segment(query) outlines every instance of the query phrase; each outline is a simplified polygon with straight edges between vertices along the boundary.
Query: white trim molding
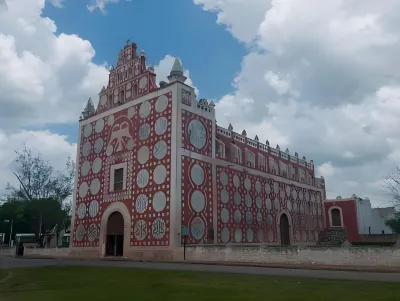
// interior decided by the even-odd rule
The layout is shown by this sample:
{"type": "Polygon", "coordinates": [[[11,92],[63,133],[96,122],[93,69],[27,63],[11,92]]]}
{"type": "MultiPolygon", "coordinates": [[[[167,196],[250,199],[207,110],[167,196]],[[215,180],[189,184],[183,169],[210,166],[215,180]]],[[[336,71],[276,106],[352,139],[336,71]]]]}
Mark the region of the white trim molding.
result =
{"type": "Polygon", "coordinates": [[[329,207],[328,211],[329,223],[330,227],[342,227],[343,229],[344,225],[342,209],[340,207],[336,206],[331,206],[333,207],[329,207]],[[332,223],[332,210],[335,210],[333,209],[338,209],[340,213],[341,226],[333,226],[332,223]]]}
{"type": "Polygon", "coordinates": [[[123,186],[122,190],[126,190],[127,182],[127,162],[123,162],[118,164],[112,165],[110,167],[110,177],[109,182],[110,180],[109,192],[114,192],[115,170],[117,170],[121,168],[123,168],[123,186]]]}

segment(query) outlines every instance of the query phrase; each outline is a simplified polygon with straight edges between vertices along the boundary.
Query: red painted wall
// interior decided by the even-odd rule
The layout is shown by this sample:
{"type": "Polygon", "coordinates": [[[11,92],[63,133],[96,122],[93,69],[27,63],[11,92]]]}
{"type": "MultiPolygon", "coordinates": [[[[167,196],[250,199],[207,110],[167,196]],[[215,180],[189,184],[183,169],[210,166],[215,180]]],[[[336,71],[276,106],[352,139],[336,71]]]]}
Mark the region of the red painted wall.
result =
{"type": "Polygon", "coordinates": [[[107,206],[116,201],[122,201],[132,213],[132,219],[131,223],[133,232],[130,238],[130,246],[169,246],[170,230],[170,205],[171,135],[171,103],[172,93],[151,99],[131,108],[122,110],[86,125],[82,128],[78,164],[79,171],[77,187],[75,223],[72,246],[76,247],[99,246],[99,230],[102,215],[107,206]],[[115,192],[110,191],[110,169],[114,164],[127,162],[126,190],[115,192]]]}
{"type": "Polygon", "coordinates": [[[330,227],[329,214],[329,209],[332,207],[338,207],[342,209],[344,227],[347,229],[348,237],[348,242],[353,242],[357,241],[359,237],[358,230],[356,202],[357,201],[349,199],[351,200],[329,201],[325,201],[324,204],[326,219],[328,228],[330,227]]]}
{"type": "Polygon", "coordinates": [[[267,177],[257,177],[225,167],[217,167],[218,209],[218,233],[217,242],[222,244],[229,243],[277,243],[281,240],[277,236],[277,219],[284,210],[290,213],[288,217],[291,221],[294,242],[314,242],[318,237],[318,232],[323,229],[323,213],[320,192],[275,181],[267,177]]]}

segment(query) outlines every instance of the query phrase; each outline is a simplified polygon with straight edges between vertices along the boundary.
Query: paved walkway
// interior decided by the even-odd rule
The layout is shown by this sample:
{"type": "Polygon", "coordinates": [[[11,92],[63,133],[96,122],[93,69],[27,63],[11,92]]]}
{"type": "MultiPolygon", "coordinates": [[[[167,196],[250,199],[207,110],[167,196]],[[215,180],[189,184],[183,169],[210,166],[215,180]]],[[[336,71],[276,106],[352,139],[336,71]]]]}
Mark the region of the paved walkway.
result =
{"type": "Polygon", "coordinates": [[[156,263],[140,262],[118,261],[92,260],[85,261],[83,260],[77,260],[37,259],[11,258],[13,257],[0,256],[0,269],[11,268],[29,267],[50,266],[96,266],[109,267],[132,268],[148,269],[171,270],[199,271],[208,272],[253,274],[262,275],[285,276],[332,279],[351,280],[373,281],[400,282],[400,273],[381,273],[359,272],[336,271],[318,270],[269,268],[259,267],[229,266],[213,265],[174,263],[156,263]]]}

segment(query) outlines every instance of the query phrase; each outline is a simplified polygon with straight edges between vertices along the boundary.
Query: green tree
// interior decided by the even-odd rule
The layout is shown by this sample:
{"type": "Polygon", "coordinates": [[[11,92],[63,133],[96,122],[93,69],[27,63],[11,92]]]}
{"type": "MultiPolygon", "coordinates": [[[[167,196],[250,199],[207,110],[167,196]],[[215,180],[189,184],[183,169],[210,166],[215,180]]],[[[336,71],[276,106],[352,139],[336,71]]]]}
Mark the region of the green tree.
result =
{"type": "Polygon", "coordinates": [[[388,226],[394,231],[398,234],[400,234],[400,212],[397,212],[395,215],[395,217],[386,221],[386,225],[388,226]]]}
{"type": "Polygon", "coordinates": [[[43,160],[40,154],[33,155],[30,149],[24,147],[23,151],[16,151],[16,158],[14,162],[15,169],[14,174],[19,183],[19,187],[13,186],[9,184],[6,187],[8,191],[5,202],[0,207],[0,233],[5,233],[9,236],[10,228],[10,223],[4,223],[5,220],[10,221],[14,221],[14,228],[13,233],[36,233],[37,235],[45,233],[54,228],[63,229],[70,219],[71,204],[70,200],[72,195],[75,165],[71,158],[67,158],[65,172],[56,172],[49,161],[43,160]]]}

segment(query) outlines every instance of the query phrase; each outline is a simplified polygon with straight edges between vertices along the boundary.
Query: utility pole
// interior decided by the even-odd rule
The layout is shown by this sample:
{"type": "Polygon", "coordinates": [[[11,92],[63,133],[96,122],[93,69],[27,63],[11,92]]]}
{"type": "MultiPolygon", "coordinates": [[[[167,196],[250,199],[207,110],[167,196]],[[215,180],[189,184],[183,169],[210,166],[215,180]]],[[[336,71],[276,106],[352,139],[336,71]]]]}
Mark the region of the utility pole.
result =
{"type": "Polygon", "coordinates": [[[39,239],[42,246],[43,243],[41,239],[41,235],[42,225],[42,211],[40,214],[40,218],[39,233],[39,239]]]}
{"type": "Polygon", "coordinates": [[[10,231],[9,244],[10,249],[11,247],[12,238],[13,226],[14,220],[12,218],[11,222],[10,231]]]}

